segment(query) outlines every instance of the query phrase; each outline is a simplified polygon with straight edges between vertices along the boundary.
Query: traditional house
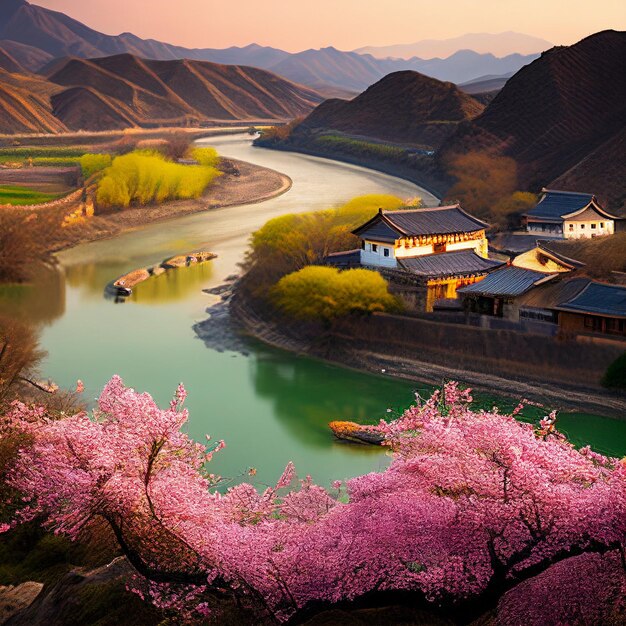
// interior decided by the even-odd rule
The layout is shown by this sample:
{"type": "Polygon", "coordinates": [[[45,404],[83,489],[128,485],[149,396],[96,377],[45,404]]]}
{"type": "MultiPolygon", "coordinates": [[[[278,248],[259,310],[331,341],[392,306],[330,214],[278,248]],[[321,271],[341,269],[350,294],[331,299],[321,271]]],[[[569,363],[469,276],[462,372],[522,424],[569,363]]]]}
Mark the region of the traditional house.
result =
{"type": "Polygon", "coordinates": [[[586,264],[553,251],[546,247],[546,243],[541,241],[537,241],[534,248],[518,255],[512,260],[512,265],[518,267],[545,273],[564,273],[574,271],[584,266],[586,264]]]}
{"type": "Polygon", "coordinates": [[[592,280],[582,277],[568,278],[564,280],[554,280],[530,290],[525,293],[516,300],[519,310],[519,322],[526,324],[548,324],[554,326],[553,333],[558,329],[559,315],[558,307],[562,303],[569,301],[580,293],[592,280]]]}
{"type": "Polygon", "coordinates": [[[488,258],[488,244],[485,234],[488,224],[468,214],[458,204],[444,207],[391,211],[379,210],[378,214],[353,232],[361,239],[360,251],[347,251],[328,256],[327,262],[340,267],[362,266],[377,269],[391,282],[395,292],[399,293],[418,310],[432,311],[436,299],[456,298],[456,288],[477,282],[505,262],[488,258]]]}
{"type": "Polygon", "coordinates": [[[538,287],[559,279],[564,275],[581,268],[584,264],[554,252],[546,248],[543,243],[538,242],[533,249],[523,253],[514,258],[509,266],[495,271],[479,283],[458,289],[463,302],[464,309],[470,312],[504,318],[514,322],[521,320],[521,305],[524,295],[538,287]]]}
{"type": "Polygon", "coordinates": [[[610,214],[601,207],[595,196],[591,194],[543,189],[541,198],[536,206],[527,212],[524,216],[526,228],[529,233],[560,238],[589,238],[604,235],[614,234],[616,217],[610,214]]]}
{"type": "Polygon", "coordinates": [[[559,304],[556,308],[558,312],[558,324],[560,330],[567,333],[584,334],[595,334],[610,335],[626,339],[626,287],[590,281],[577,295],[559,304]]]}
{"type": "Polygon", "coordinates": [[[511,265],[494,272],[481,282],[458,289],[463,301],[465,310],[479,314],[505,318],[516,323],[519,319],[519,308],[517,304],[517,298],[533,288],[555,279],[559,275],[555,273],[544,273],[511,265]]]}

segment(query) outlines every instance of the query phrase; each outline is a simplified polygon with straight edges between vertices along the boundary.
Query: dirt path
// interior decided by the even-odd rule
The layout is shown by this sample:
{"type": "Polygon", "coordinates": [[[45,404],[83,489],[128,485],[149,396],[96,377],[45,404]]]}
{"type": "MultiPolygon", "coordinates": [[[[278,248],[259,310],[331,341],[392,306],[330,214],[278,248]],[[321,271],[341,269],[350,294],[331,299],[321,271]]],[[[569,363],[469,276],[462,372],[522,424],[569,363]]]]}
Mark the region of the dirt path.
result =
{"type": "Polygon", "coordinates": [[[57,252],[82,243],[113,237],[123,232],[156,222],[162,222],[183,216],[218,208],[248,204],[259,203],[283,194],[291,188],[292,182],[288,176],[277,171],[233,159],[228,159],[239,171],[239,176],[232,174],[225,174],[216,180],[203,197],[191,200],[183,200],[132,208],[95,216],[70,228],[63,229],[52,245],[51,252],[57,252]]]}

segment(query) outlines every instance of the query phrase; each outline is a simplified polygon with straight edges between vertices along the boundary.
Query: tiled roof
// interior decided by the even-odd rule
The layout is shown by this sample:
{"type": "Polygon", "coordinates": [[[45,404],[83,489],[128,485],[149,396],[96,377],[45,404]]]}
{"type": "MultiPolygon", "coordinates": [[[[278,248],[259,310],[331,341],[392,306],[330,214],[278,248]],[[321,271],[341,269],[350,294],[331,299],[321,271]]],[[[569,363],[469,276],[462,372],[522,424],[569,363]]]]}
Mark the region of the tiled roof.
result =
{"type": "Polygon", "coordinates": [[[515,255],[528,251],[534,248],[542,241],[554,240],[561,241],[563,240],[562,236],[557,236],[550,238],[543,234],[539,240],[536,234],[522,234],[503,232],[505,233],[497,233],[490,237],[490,250],[494,250],[503,253],[515,255]]]}
{"type": "Polygon", "coordinates": [[[386,211],[382,213],[391,224],[407,235],[411,236],[453,233],[475,232],[487,228],[488,224],[470,215],[461,209],[459,205],[401,211],[386,211]]]}
{"type": "Polygon", "coordinates": [[[473,284],[457,290],[459,293],[492,296],[517,296],[524,293],[537,284],[554,278],[557,274],[547,274],[513,266],[512,265],[492,273],[482,280],[473,284]]]}
{"type": "Polygon", "coordinates": [[[398,239],[402,238],[404,234],[392,226],[379,216],[376,216],[374,219],[358,229],[358,234],[356,230],[354,233],[359,235],[361,238],[381,242],[393,243],[398,239]]]}
{"type": "Polygon", "coordinates": [[[594,282],[590,282],[587,286],[575,296],[566,302],[561,303],[557,308],[560,310],[617,317],[626,318],[626,287],[617,286],[594,282]]]}
{"type": "Polygon", "coordinates": [[[413,274],[430,277],[461,275],[468,275],[488,272],[502,265],[504,262],[481,257],[472,250],[462,250],[460,251],[434,254],[412,257],[398,258],[398,266],[403,269],[413,274]]]}
{"type": "Polygon", "coordinates": [[[361,248],[351,250],[332,253],[325,257],[325,262],[330,265],[356,265],[360,264],[360,258],[361,248]]]}
{"type": "Polygon", "coordinates": [[[580,268],[586,266],[585,263],[559,253],[548,247],[550,242],[545,242],[541,240],[537,240],[537,248],[547,254],[552,256],[556,259],[564,264],[572,265],[573,267],[580,268]]]}
{"type": "Polygon", "coordinates": [[[488,228],[488,224],[468,214],[458,205],[451,206],[393,211],[381,211],[373,218],[352,232],[363,238],[370,238],[385,241],[390,241],[406,236],[418,236],[475,232],[488,228]]]}
{"type": "Polygon", "coordinates": [[[577,295],[590,283],[590,279],[584,278],[573,278],[573,279],[553,281],[530,290],[523,294],[517,301],[520,307],[526,308],[547,309],[555,309],[560,304],[573,298],[577,295]]]}
{"type": "Polygon", "coordinates": [[[537,205],[526,213],[526,216],[535,219],[542,221],[561,222],[564,217],[571,214],[584,209],[593,201],[594,203],[594,210],[598,210],[602,215],[608,218],[613,218],[615,217],[605,212],[597,203],[594,194],[572,192],[553,190],[545,190],[537,205]]]}

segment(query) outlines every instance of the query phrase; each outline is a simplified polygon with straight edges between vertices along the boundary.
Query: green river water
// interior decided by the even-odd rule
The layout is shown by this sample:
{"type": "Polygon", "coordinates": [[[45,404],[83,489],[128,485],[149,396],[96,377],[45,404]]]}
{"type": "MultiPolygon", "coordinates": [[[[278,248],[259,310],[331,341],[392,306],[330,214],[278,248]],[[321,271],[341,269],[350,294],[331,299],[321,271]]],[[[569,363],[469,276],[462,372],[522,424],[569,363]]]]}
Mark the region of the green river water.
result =
{"type": "MultiPolygon", "coordinates": [[[[87,399],[94,400],[105,382],[116,372],[135,389],[148,391],[164,406],[181,380],[188,389],[189,433],[202,442],[206,433],[216,440],[225,439],[227,446],[214,460],[210,470],[238,481],[253,467],[257,470],[254,481],[260,484],[274,483],[289,460],[293,460],[300,476],[309,474],[321,484],[383,468],[389,459],[381,449],[336,443],[326,427],[331,419],[374,421],[411,403],[416,386],[412,383],[356,372],[268,348],[254,341],[229,341],[229,330],[215,332],[225,339],[206,346],[193,329],[194,324],[207,318],[206,308],[219,300],[201,291],[221,284],[243,258],[250,233],[271,217],[284,213],[325,208],[366,193],[390,193],[405,197],[421,195],[427,204],[435,204],[433,197],[411,183],[366,169],[307,156],[254,148],[248,135],[212,138],[210,142],[224,155],[256,163],[288,174],[295,184],[287,194],[263,203],[217,210],[151,225],[109,240],[83,245],[60,255],[61,267],[32,289],[8,290],[13,314],[27,316],[41,324],[41,345],[48,353],[41,370],[62,386],[73,387],[79,378],[85,382],[87,399]],[[170,272],[137,288],[133,297],[121,305],[103,297],[107,282],[134,268],[154,264],[171,255],[201,248],[219,254],[216,260],[202,266],[170,272]]],[[[587,442],[600,451],[616,455],[626,455],[626,422],[598,416],[570,413],[560,417],[560,427],[577,443],[587,442]]],[[[497,402],[504,410],[515,401],[479,397],[485,407],[497,402]]],[[[539,416],[535,408],[527,416],[539,416]]]]}

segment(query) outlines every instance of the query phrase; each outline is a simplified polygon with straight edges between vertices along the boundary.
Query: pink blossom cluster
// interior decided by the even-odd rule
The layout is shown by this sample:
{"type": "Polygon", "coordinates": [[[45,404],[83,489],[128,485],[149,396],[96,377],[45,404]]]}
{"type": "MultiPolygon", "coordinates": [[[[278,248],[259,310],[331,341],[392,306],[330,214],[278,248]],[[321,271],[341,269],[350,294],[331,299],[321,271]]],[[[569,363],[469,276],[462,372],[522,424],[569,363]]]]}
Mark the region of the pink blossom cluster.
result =
{"type": "MultiPolygon", "coordinates": [[[[578,451],[556,432],[554,414],[537,430],[497,411],[471,411],[471,394],[451,382],[426,401],[420,400],[394,421],[377,425],[394,457],[388,470],[334,483],[332,493],[306,479],[298,480],[291,462],[274,487],[259,491],[251,484],[239,484],[220,495],[204,465],[223,443],[210,451],[180,431],[188,416],[182,406],[186,393],[181,385],[169,409],[160,409],[148,394],[136,393],[115,376],[105,387],[94,415],[79,414],[52,422],[38,408],[15,405],[4,427],[21,428],[32,434],[33,444],[22,450],[10,480],[23,496],[23,505],[16,514],[17,522],[43,515],[49,528],[74,538],[97,517],[107,520],[139,575],[132,588],[159,606],[179,611],[186,616],[209,614],[219,594],[229,593],[281,622],[318,603],[332,603],[382,591],[410,591],[440,606],[494,595],[503,597],[503,612],[520,600],[511,592],[539,574],[545,575],[589,552],[618,563],[626,542],[626,464],[585,449],[578,451]]],[[[590,576],[605,560],[582,561],[590,576]]]]}

